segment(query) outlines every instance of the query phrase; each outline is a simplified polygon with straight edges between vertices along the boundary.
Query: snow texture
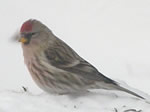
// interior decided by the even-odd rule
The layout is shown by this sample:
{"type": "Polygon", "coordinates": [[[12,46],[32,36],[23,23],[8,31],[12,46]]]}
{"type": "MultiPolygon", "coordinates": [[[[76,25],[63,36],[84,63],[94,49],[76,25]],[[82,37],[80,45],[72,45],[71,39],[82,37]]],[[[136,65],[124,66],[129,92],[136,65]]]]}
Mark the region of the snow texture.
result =
{"type": "Polygon", "coordinates": [[[126,94],[122,94],[118,92],[113,92],[102,90],[98,92],[94,91],[91,92],[84,95],[78,96],[80,95],[75,96],[65,95],[51,95],[44,93],[36,95],[31,93],[27,90],[28,91],[19,91],[21,92],[13,91],[6,91],[0,92],[0,112],[48,112],[52,111],[53,112],[149,112],[150,110],[150,103],[149,103],[145,101],[126,94]]]}

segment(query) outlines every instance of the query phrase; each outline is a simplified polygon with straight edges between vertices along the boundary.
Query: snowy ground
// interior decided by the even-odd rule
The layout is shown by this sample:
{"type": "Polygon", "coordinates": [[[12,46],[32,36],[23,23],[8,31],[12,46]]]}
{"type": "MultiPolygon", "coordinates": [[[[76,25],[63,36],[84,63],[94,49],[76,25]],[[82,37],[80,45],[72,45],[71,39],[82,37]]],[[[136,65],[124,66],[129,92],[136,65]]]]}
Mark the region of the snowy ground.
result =
{"type": "Polygon", "coordinates": [[[21,25],[25,20],[32,18],[38,19],[48,26],[55,34],[67,43],[84,58],[91,63],[101,72],[107,76],[118,81],[127,83],[130,87],[136,88],[136,92],[146,97],[150,101],[149,94],[150,96],[150,28],[150,0],[37,0],[5,0],[0,2],[0,15],[1,19],[0,24],[0,65],[0,112],[150,112],[150,104],[136,98],[127,94],[113,91],[97,91],[90,94],[72,98],[72,97],[67,96],[49,95],[41,91],[32,80],[23,62],[22,51],[20,45],[15,44],[10,41],[11,36],[21,25]],[[27,87],[29,92],[23,92],[22,86],[27,87]]]}
{"type": "Polygon", "coordinates": [[[115,93],[119,94],[118,92],[110,92],[106,91],[96,92],[89,93],[83,96],[78,96],[58,95],[49,95],[45,93],[44,93],[37,95],[33,94],[29,92],[25,92],[9,91],[2,91],[4,92],[0,92],[0,112],[12,112],[13,109],[13,112],[51,112],[49,111],[56,112],[149,112],[150,110],[150,103],[148,103],[135,97],[129,96],[126,94],[121,95],[121,92],[120,95],[119,96],[115,94],[115,93]]]}

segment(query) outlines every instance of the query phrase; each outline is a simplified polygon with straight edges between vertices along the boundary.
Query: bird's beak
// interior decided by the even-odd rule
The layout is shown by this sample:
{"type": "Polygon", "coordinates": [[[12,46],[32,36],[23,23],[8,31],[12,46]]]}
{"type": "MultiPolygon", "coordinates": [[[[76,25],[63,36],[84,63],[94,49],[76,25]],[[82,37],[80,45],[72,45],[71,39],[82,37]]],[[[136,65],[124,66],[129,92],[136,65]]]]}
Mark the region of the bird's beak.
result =
{"type": "Polygon", "coordinates": [[[28,42],[28,39],[24,37],[21,37],[19,40],[19,42],[26,43],[28,42]]]}

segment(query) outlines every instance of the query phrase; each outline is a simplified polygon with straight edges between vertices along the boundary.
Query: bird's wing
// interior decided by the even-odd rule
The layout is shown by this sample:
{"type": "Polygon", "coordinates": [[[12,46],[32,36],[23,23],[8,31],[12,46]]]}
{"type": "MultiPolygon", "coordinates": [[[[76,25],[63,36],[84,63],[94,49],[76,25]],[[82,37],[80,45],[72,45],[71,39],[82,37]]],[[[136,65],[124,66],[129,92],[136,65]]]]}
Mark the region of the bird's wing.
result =
{"type": "Polygon", "coordinates": [[[50,48],[45,51],[46,56],[50,64],[55,67],[59,69],[62,69],[64,71],[70,72],[83,77],[87,78],[91,80],[99,81],[103,81],[107,83],[114,83],[115,85],[115,81],[112,80],[108,78],[102,74],[94,67],[89,63],[76,54],[69,46],[67,46],[63,47],[65,46],[57,48],[50,49],[50,48]]]}

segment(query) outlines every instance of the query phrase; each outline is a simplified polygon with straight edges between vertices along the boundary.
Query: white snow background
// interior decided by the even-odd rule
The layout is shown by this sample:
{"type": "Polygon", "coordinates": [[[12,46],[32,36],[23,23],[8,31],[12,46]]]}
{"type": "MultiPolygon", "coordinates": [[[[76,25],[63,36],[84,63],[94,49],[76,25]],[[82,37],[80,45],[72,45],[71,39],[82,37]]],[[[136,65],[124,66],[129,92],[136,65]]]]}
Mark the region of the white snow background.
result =
{"type": "Polygon", "coordinates": [[[31,78],[24,64],[22,50],[19,43],[17,44],[11,41],[12,36],[20,27],[23,22],[31,18],[40,20],[45,24],[60,38],[68,44],[84,58],[92,64],[101,72],[107,76],[122,83],[130,89],[145,97],[150,101],[149,95],[150,95],[150,0],[12,0],[14,1],[6,0],[1,0],[0,3],[0,66],[0,112],[150,112],[150,104],[133,96],[122,92],[112,91],[98,90],[88,94],[75,97],[64,95],[52,95],[45,93],[37,87],[31,78]],[[28,88],[26,93],[22,87],[28,88]],[[135,88],[137,89],[131,89],[130,87],[135,88]]]}

